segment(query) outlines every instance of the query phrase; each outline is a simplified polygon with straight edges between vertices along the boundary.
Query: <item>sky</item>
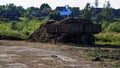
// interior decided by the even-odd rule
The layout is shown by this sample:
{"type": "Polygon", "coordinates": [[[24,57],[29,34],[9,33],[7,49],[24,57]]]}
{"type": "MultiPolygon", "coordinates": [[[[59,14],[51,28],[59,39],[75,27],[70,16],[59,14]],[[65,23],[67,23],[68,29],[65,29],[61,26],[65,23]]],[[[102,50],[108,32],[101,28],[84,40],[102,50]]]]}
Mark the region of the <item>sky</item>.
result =
{"type": "MultiPolygon", "coordinates": [[[[0,5],[5,5],[11,3],[13,3],[17,6],[24,6],[22,7],[27,8],[32,6],[36,7],[40,7],[40,5],[44,3],[47,3],[53,8],[51,9],[55,9],[56,6],[62,6],[69,5],[71,7],[80,7],[80,9],[83,9],[85,6],[87,2],[92,3],[90,4],[94,6],[95,0],[0,0],[0,5]]],[[[99,7],[103,7],[104,4],[108,1],[110,1],[111,5],[111,7],[116,8],[116,9],[120,8],[120,0],[99,0],[99,7]]]]}

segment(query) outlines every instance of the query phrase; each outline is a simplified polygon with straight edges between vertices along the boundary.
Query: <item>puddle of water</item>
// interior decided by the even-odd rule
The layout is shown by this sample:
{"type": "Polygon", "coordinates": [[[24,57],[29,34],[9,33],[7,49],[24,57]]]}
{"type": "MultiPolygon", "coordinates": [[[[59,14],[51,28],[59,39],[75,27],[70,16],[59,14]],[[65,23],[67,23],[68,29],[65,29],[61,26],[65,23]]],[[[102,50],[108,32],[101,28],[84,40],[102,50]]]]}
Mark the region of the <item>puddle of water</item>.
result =
{"type": "Polygon", "coordinates": [[[14,54],[0,54],[0,61],[7,62],[11,62],[15,60],[15,58],[13,58],[18,56],[14,54]]]}
{"type": "Polygon", "coordinates": [[[28,68],[26,64],[18,63],[11,63],[10,65],[9,63],[9,68],[28,68]]]}

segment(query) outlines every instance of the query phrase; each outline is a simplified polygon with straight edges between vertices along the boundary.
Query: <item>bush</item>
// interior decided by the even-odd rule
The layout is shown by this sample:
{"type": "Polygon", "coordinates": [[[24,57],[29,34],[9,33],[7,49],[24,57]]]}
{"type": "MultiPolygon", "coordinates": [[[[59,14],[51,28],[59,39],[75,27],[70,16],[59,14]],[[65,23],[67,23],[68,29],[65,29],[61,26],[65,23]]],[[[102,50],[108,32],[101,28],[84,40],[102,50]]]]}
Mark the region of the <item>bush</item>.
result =
{"type": "Polygon", "coordinates": [[[106,29],[107,32],[120,32],[120,22],[113,22],[115,23],[111,23],[106,29]]]}
{"type": "Polygon", "coordinates": [[[103,32],[105,32],[107,27],[108,27],[110,23],[106,22],[103,22],[102,24],[102,28],[103,32]]]}

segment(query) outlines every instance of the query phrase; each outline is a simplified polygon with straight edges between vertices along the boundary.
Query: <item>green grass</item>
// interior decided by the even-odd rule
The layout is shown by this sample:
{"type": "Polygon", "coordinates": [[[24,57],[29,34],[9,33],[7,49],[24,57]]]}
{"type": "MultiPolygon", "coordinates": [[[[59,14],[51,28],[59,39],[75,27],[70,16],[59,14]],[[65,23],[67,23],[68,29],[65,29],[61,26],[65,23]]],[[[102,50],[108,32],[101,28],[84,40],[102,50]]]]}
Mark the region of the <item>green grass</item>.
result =
{"type": "Polygon", "coordinates": [[[96,41],[96,43],[103,44],[115,44],[119,45],[120,43],[120,33],[110,33],[106,32],[108,33],[100,33],[96,35],[95,35],[97,43],[96,41]]]}
{"type": "Polygon", "coordinates": [[[112,23],[106,22],[102,22],[102,33],[100,33],[96,35],[95,34],[96,39],[96,43],[101,44],[113,44],[120,45],[120,18],[116,18],[114,19],[117,20],[112,23]]]}
{"type": "Polygon", "coordinates": [[[33,19],[29,20],[26,18],[21,18],[20,20],[22,21],[6,21],[8,22],[4,21],[0,21],[0,35],[4,35],[9,36],[18,37],[24,39],[25,39],[30,36],[30,34],[34,32],[40,25],[42,21],[42,20],[33,19]]]}

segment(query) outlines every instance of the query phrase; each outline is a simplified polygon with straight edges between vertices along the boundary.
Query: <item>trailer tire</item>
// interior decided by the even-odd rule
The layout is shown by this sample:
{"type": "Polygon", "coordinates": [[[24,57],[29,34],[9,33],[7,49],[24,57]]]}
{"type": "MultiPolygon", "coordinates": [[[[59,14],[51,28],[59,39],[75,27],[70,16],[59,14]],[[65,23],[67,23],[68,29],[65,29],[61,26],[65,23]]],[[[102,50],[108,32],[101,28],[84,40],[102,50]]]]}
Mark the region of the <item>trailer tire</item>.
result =
{"type": "Polygon", "coordinates": [[[92,36],[89,36],[88,40],[88,44],[91,45],[95,45],[95,38],[92,34],[92,36]]]}
{"type": "Polygon", "coordinates": [[[86,35],[82,35],[81,38],[81,42],[83,45],[87,45],[88,43],[88,36],[86,35]]]}

